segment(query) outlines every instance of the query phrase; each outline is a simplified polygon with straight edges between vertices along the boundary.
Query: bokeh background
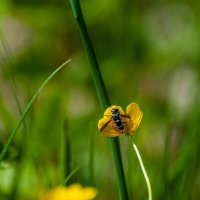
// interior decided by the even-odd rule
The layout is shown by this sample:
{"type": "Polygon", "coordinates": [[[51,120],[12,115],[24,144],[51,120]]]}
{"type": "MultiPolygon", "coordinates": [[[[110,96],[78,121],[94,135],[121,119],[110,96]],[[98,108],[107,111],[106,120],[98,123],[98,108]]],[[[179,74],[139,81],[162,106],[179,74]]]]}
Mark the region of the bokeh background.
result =
{"type": "MultiPolygon", "coordinates": [[[[38,199],[41,193],[51,188],[64,183],[70,172],[78,167],[78,171],[69,179],[68,184],[77,182],[83,185],[94,185],[99,192],[98,199],[107,200],[118,199],[118,192],[116,188],[116,180],[112,158],[107,139],[98,132],[97,127],[98,120],[102,115],[91,76],[89,64],[81,39],[77,24],[73,17],[69,1],[55,0],[0,0],[0,148],[2,149],[25,107],[36,90],[49,75],[54,70],[62,63],[70,58],[71,62],[54,77],[43,90],[38,97],[21,128],[17,133],[0,167],[0,199],[25,200],[38,199]]],[[[154,199],[184,200],[200,198],[200,172],[199,168],[200,142],[199,131],[200,114],[199,83],[200,61],[200,1],[168,1],[138,0],[134,1],[108,0],[86,0],[81,2],[85,18],[96,53],[104,80],[112,103],[120,105],[125,109],[128,104],[133,101],[137,102],[143,111],[144,116],[140,126],[134,135],[134,139],[140,151],[152,184],[153,194],[154,199]]],[[[125,173],[130,199],[147,199],[147,188],[136,156],[130,142],[127,137],[121,137],[120,142],[125,173]]]]}

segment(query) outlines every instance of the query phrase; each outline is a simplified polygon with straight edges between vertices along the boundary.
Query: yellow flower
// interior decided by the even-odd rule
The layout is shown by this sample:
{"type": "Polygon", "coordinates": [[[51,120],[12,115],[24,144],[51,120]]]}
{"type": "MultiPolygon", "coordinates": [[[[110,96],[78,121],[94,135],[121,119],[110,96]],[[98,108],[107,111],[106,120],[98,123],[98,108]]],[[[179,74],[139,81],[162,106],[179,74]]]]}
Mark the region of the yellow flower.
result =
{"type": "Polygon", "coordinates": [[[137,103],[132,102],[127,106],[126,113],[123,110],[120,106],[116,105],[114,105],[110,107],[105,110],[103,118],[100,119],[98,123],[98,128],[103,135],[111,137],[114,137],[122,135],[126,135],[129,133],[128,132],[132,135],[138,127],[141,121],[143,114],[139,107],[137,103]]]}
{"type": "Polygon", "coordinates": [[[97,190],[95,188],[91,187],[83,187],[79,184],[73,184],[68,187],[61,186],[57,187],[46,193],[42,196],[41,200],[91,200],[95,198],[97,194],[97,190]]]}

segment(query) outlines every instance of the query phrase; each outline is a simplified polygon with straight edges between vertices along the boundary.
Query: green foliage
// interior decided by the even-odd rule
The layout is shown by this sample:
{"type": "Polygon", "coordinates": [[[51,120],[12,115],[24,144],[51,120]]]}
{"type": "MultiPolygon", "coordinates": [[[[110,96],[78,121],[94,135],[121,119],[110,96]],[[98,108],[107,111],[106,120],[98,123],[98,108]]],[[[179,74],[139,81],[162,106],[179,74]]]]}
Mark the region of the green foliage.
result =
{"type": "MultiPolygon", "coordinates": [[[[115,188],[115,175],[111,156],[106,138],[97,131],[97,121],[102,115],[99,106],[90,74],[89,65],[73,15],[68,1],[41,1],[3,0],[0,5],[0,112],[0,149],[4,147],[32,95],[51,72],[65,60],[73,58],[67,69],[58,74],[47,84],[34,103],[22,125],[10,144],[7,152],[0,167],[0,199],[37,199],[42,191],[63,183],[67,179],[67,184],[78,182],[84,185],[94,184],[100,193],[98,199],[118,199],[118,192],[115,188]],[[76,168],[80,169],[73,173],[76,168]]],[[[144,114],[141,125],[134,135],[134,140],[140,150],[151,181],[153,193],[153,199],[179,199],[184,200],[200,198],[199,149],[200,140],[199,134],[200,108],[199,90],[200,86],[199,77],[199,54],[200,16],[199,9],[200,5],[198,1],[136,1],[132,2],[128,1],[101,0],[93,1],[86,0],[81,2],[90,34],[108,92],[112,103],[125,106],[134,100],[139,104],[144,114]]],[[[126,181],[130,199],[147,199],[147,188],[137,158],[127,137],[119,137],[126,181]]]]}

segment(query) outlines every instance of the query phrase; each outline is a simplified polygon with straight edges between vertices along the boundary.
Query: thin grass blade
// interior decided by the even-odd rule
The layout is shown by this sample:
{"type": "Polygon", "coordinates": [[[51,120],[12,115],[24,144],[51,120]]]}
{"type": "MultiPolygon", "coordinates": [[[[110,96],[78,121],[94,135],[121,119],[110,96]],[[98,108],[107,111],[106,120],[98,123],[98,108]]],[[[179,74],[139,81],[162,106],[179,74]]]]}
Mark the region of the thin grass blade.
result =
{"type": "Polygon", "coordinates": [[[0,163],[3,160],[4,156],[7,151],[9,146],[13,140],[15,135],[16,135],[17,132],[21,125],[28,113],[35,100],[44,87],[54,76],[57,72],[61,70],[64,66],[70,62],[70,60],[69,60],[65,62],[61,65],[51,74],[47,78],[41,85],[35,93],[26,107],[21,116],[16,126],[13,130],[9,138],[8,139],[8,140],[0,154],[0,163]]]}

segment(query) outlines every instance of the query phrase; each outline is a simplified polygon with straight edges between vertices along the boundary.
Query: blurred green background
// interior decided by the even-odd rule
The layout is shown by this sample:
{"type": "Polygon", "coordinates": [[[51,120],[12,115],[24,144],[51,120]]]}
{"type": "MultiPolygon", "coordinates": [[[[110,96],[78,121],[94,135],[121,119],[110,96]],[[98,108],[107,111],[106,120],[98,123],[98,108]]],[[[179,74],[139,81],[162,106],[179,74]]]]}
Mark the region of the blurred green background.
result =
{"type": "MultiPolygon", "coordinates": [[[[97,199],[104,200],[118,199],[118,192],[116,188],[116,180],[112,158],[106,137],[102,136],[97,129],[97,122],[102,115],[91,76],[88,59],[84,50],[78,28],[70,7],[69,1],[48,0],[1,0],[0,7],[0,149],[2,149],[21,114],[21,110],[25,107],[36,90],[52,71],[71,57],[72,61],[49,82],[37,99],[27,117],[24,124],[18,132],[0,167],[0,199],[13,199],[27,200],[37,199],[43,191],[63,183],[66,178],[72,170],[79,166],[79,169],[67,184],[78,182],[84,185],[93,185],[98,189],[99,194],[97,199]]],[[[199,83],[200,61],[200,1],[167,1],[139,0],[135,1],[105,0],[82,0],[81,3],[90,34],[97,56],[102,73],[112,104],[120,105],[125,109],[128,104],[133,101],[138,103],[144,114],[141,124],[134,136],[135,141],[140,151],[152,184],[153,194],[153,199],[175,200],[200,199],[200,173],[199,166],[200,144],[199,129],[200,115],[199,83]]],[[[130,142],[127,137],[121,137],[120,142],[126,178],[130,199],[147,199],[147,188],[136,156],[130,142]]]]}

